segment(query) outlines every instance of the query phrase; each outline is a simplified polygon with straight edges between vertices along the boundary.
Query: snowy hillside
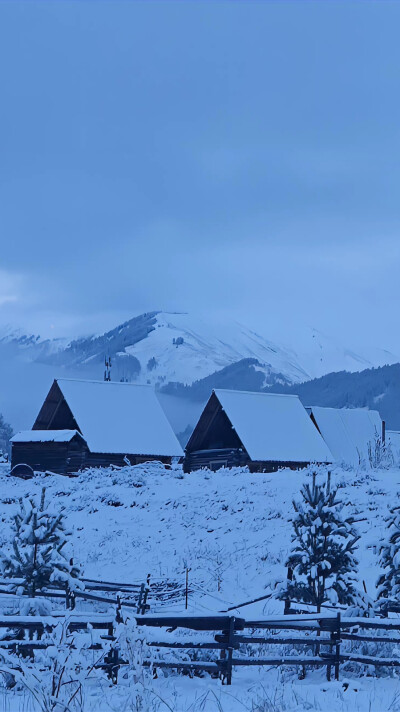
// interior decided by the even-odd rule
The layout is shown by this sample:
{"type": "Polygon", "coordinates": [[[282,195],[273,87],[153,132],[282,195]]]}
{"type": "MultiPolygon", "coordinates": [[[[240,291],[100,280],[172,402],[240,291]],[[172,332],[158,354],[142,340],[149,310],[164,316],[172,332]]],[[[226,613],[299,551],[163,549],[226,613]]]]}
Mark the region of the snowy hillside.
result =
{"type": "Polygon", "coordinates": [[[397,363],[399,359],[396,355],[385,349],[375,348],[363,349],[359,352],[339,343],[331,337],[312,327],[303,327],[297,337],[293,334],[297,355],[304,368],[310,373],[313,379],[332,372],[341,371],[357,372],[369,368],[397,363]]]}
{"type": "MultiPolygon", "coordinates": [[[[61,476],[39,475],[27,482],[12,480],[12,491],[6,474],[0,475],[0,515],[3,522],[0,541],[3,547],[9,539],[9,523],[17,508],[18,497],[35,494],[45,485],[53,507],[65,509],[68,525],[72,526],[75,560],[82,564],[86,577],[129,582],[143,581],[148,573],[156,580],[170,579],[184,584],[185,569],[190,567],[189,582],[192,590],[189,613],[203,614],[221,611],[271,591],[275,581],[285,577],[284,563],[290,547],[292,499],[298,497],[300,486],[309,475],[304,472],[282,471],[276,474],[251,474],[239,469],[214,473],[206,471],[183,475],[179,467],[169,472],[154,464],[116,470],[92,470],[72,480],[61,476]]],[[[208,676],[192,680],[174,675],[167,679],[162,676],[155,682],[155,690],[170,706],[148,707],[146,711],[169,709],[175,712],[209,712],[270,711],[328,709],[351,712],[369,709],[390,710],[398,688],[398,678],[355,678],[350,671],[342,673],[341,682],[327,684],[322,672],[308,673],[304,681],[298,680],[295,672],[257,669],[235,673],[233,687],[227,689],[208,676]]],[[[354,514],[361,537],[357,554],[360,562],[359,586],[364,579],[369,596],[373,598],[378,571],[376,546],[384,533],[384,519],[400,488],[400,470],[351,472],[336,470],[332,481],[341,485],[341,499],[347,503],[348,514],[354,514]]],[[[85,709],[121,709],[125,690],[119,686],[113,690],[105,686],[102,699],[89,696],[85,709]]],[[[283,602],[269,600],[240,609],[240,615],[249,619],[282,612],[283,602]]],[[[183,598],[179,604],[161,610],[185,611],[183,598]]]]}
{"type": "MultiPolygon", "coordinates": [[[[148,573],[157,579],[167,577],[182,581],[187,565],[191,570],[191,582],[195,589],[191,603],[195,609],[214,611],[262,595],[270,583],[285,576],[283,564],[289,549],[291,530],[292,499],[298,497],[301,485],[308,476],[306,472],[284,470],[274,474],[251,474],[240,468],[215,472],[203,470],[184,475],[179,465],[169,472],[156,462],[122,469],[89,470],[75,478],[53,475],[37,476],[31,481],[12,480],[12,492],[6,475],[0,476],[0,518],[8,522],[16,510],[19,497],[25,494],[37,494],[44,485],[54,506],[65,507],[68,525],[74,528],[75,558],[83,563],[86,577],[106,580],[143,581],[148,573]],[[218,595],[218,577],[222,595],[218,595]],[[222,557],[224,561],[222,567],[218,562],[222,557]]],[[[348,502],[348,512],[357,515],[361,540],[359,555],[362,565],[362,576],[372,597],[378,570],[372,547],[382,535],[383,520],[400,487],[400,471],[345,471],[336,469],[332,481],[341,484],[341,499],[348,502]]],[[[283,603],[274,601],[250,607],[251,615],[280,612],[283,603]]],[[[4,543],[8,531],[3,527],[0,536],[0,546],[4,543]]]]}
{"type": "Polygon", "coordinates": [[[212,323],[187,314],[174,314],[158,313],[156,319],[155,329],[148,334],[147,338],[125,350],[140,361],[142,377],[153,382],[175,382],[189,384],[244,358],[255,358],[265,367],[266,374],[270,369],[277,374],[281,374],[291,382],[300,382],[310,377],[300,365],[294,353],[280,347],[238,323],[212,323]],[[154,367],[149,368],[150,359],[155,359],[154,367]]]}

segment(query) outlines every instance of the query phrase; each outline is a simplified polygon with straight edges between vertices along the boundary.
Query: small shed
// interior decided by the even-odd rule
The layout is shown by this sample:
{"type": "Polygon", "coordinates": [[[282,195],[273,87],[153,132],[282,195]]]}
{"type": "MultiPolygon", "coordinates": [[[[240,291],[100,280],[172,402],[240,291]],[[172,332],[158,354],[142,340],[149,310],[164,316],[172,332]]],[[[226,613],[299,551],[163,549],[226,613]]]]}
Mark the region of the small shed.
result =
{"type": "Polygon", "coordinates": [[[215,470],[224,467],[247,465],[252,472],[273,472],[282,467],[297,469],[312,463],[329,463],[333,460],[329,449],[311,421],[297,396],[230,390],[214,390],[211,395],[187,444],[183,470],[187,472],[205,467],[215,470]]]}
{"type": "MultiPolygon", "coordinates": [[[[38,470],[49,469],[59,472],[63,471],[65,459],[60,440],[54,440],[54,432],[65,434],[57,436],[65,439],[69,437],[66,433],[77,433],[80,439],[81,459],[73,457],[66,472],[73,472],[84,467],[132,464],[153,460],[157,460],[169,465],[173,458],[183,457],[183,451],[168,421],[152,387],[126,383],[69,379],[58,379],[53,382],[29,435],[20,433],[12,439],[12,466],[20,462],[18,453],[24,449],[25,463],[38,470]],[[49,452],[53,450],[54,466],[48,467],[49,452]],[[61,456],[57,464],[56,450],[61,456]],[[49,438],[43,433],[53,433],[49,438]]],[[[70,448],[77,447],[78,439],[71,441],[70,448]]]]}
{"type": "Polygon", "coordinates": [[[85,466],[88,450],[87,444],[81,434],[76,430],[29,430],[19,432],[11,438],[12,450],[12,467],[19,464],[28,464],[34,470],[49,470],[60,474],[74,472],[85,466]]]}
{"type": "Polygon", "coordinates": [[[346,408],[340,409],[316,406],[306,408],[315,426],[322,436],[331,451],[336,463],[356,467],[364,462],[368,463],[378,442],[384,440],[384,423],[377,411],[360,408],[346,408]]]}

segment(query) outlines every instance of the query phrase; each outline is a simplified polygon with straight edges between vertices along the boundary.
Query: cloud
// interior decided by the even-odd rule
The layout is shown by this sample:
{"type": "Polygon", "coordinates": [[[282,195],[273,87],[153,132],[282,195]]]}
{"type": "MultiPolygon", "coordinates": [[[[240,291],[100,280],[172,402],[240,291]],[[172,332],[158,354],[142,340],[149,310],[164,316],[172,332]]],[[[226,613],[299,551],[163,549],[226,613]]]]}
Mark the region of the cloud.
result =
{"type": "Polygon", "coordinates": [[[18,303],[21,299],[23,279],[20,275],[14,274],[0,268],[0,310],[8,305],[18,303]]]}

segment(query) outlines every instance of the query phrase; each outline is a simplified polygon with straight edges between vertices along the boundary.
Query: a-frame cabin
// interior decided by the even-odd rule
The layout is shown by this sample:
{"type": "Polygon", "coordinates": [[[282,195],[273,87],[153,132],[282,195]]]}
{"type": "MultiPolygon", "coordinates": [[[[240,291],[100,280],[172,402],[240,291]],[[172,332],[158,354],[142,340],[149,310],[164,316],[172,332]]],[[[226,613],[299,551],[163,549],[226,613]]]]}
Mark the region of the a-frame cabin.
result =
{"type": "Polygon", "coordinates": [[[126,383],[59,379],[54,381],[34,423],[32,430],[17,434],[12,440],[12,466],[22,463],[30,465],[34,470],[51,469],[56,472],[73,472],[86,467],[133,464],[154,460],[170,464],[173,458],[183,457],[183,452],[155,394],[151,387],[126,383]],[[49,454],[51,450],[51,466],[49,468],[49,454]],[[69,448],[74,450],[73,458],[69,452],[69,448]]]}
{"type": "Polygon", "coordinates": [[[311,463],[331,463],[333,458],[322,437],[314,426],[297,396],[224,390],[214,390],[211,395],[189,440],[185,449],[184,470],[188,472],[202,468],[216,470],[222,467],[231,467],[247,465],[252,472],[272,472],[284,467],[295,469],[304,467],[311,463]]]}

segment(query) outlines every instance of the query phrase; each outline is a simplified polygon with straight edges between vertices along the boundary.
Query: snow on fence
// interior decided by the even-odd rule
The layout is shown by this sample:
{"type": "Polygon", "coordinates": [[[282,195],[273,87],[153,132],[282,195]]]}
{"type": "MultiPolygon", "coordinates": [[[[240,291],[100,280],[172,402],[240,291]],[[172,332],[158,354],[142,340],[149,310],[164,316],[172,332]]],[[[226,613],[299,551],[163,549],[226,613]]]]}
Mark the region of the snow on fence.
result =
{"type": "MultiPolygon", "coordinates": [[[[161,606],[185,600],[186,609],[188,604],[188,596],[192,593],[192,589],[188,586],[188,580],[184,586],[176,581],[159,581],[152,582],[149,574],[145,583],[135,583],[131,584],[114,582],[106,582],[93,579],[81,578],[80,580],[84,585],[84,590],[73,590],[67,587],[63,590],[58,587],[48,587],[36,593],[37,598],[43,597],[47,599],[63,599],[67,609],[75,610],[76,598],[86,601],[94,601],[132,608],[136,608],[137,612],[143,614],[149,610],[151,605],[161,606]],[[115,599],[106,595],[116,593],[115,599]],[[102,592],[106,596],[100,596],[102,592]]],[[[0,579],[0,595],[14,595],[16,587],[23,580],[15,579],[0,579]]]]}
{"type": "MultiPolygon", "coordinates": [[[[249,666],[288,666],[300,669],[300,676],[304,677],[308,668],[325,667],[328,681],[334,671],[335,680],[339,679],[340,666],[351,663],[366,666],[400,668],[400,660],[396,654],[396,648],[400,642],[400,619],[376,618],[345,618],[339,612],[335,614],[315,614],[274,616],[260,620],[251,620],[229,615],[193,616],[135,615],[136,625],[147,629],[146,640],[153,653],[151,660],[144,660],[143,665],[152,667],[153,671],[171,669],[191,675],[207,672],[230,686],[234,668],[249,666]]],[[[48,636],[62,620],[70,632],[96,630],[104,632],[89,649],[101,651],[97,667],[105,670],[113,682],[117,684],[119,668],[129,664],[119,654],[117,627],[125,622],[121,606],[117,604],[114,614],[59,612],[50,616],[24,616],[4,615],[0,617],[0,650],[5,649],[18,655],[34,657],[34,651],[44,649],[50,644],[48,636]]]]}
{"type": "Polygon", "coordinates": [[[176,655],[179,650],[210,651],[220,651],[220,657],[201,661],[196,654],[196,660],[184,659],[152,659],[153,669],[173,668],[190,672],[207,671],[222,678],[227,684],[231,684],[233,668],[241,666],[292,666],[301,668],[301,674],[305,677],[306,667],[326,667],[327,680],[331,679],[332,669],[338,681],[341,664],[352,663],[368,666],[395,668],[400,668],[400,660],[396,653],[396,648],[400,643],[400,619],[342,617],[340,612],[331,615],[321,614],[287,615],[270,617],[262,620],[247,620],[233,616],[167,617],[144,616],[136,618],[137,625],[168,629],[163,641],[151,640],[148,644],[160,652],[167,647],[176,655]],[[214,640],[176,640],[179,629],[201,632],[215,632],[214,640]],[[365,652],[372,643],[373,653],[365,652]],[[387,649],[393,645],[390,655],[387,649]],[[383,631],[390,635],[382,635],[383,631]]]}

